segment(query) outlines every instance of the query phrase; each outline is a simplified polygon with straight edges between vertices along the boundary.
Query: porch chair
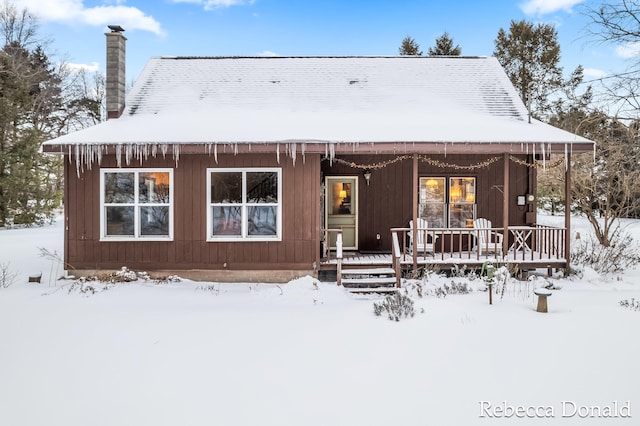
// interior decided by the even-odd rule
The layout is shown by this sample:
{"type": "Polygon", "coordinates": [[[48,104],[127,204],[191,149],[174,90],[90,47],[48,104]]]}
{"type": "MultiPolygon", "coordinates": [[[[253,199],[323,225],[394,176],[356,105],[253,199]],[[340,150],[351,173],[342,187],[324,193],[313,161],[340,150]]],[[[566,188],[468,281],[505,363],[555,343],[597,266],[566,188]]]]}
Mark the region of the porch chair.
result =
{"type": "Polygon", "coordinates": [[[409,242],[409,250],[412,254],[414,249],[416,249],[418,254],[423,253],[429,253],[434,256],[434,246],[437,242],[439,235],[427,234],[428,223],[425,219],[417,218],[416,241],[414,245],[413,236],[413,231],[414,227],[413,220],[408,221],[410,230],[408,234],[409,242]]]}
{"type": "Polygon", "coordinates": [[[502,256],[503,234],[492,230],[492,222],[485,218],[478,218],[473,221],[477,240],[477,249],[480,255],[491,253],[502,256]]]}

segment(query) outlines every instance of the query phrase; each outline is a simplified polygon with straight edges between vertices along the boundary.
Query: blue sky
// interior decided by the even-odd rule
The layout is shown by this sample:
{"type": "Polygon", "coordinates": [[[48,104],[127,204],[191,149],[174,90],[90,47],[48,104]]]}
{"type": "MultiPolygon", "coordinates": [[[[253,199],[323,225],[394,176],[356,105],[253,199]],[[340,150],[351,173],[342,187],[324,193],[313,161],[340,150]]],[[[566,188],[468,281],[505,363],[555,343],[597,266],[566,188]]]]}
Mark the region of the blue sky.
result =
{"type": "Polygon", "coordinates": [[[108,24],[118,24],[125,27],[127,39],[127,80],[134,80],[151,56],[168,55],[184,56],[249,55],[396,55],[403,38],[408,35],[418,42],[425,53],[446,30],[461,47],[463,55],[491,55],[494,49],[494,41],[500,28],[508,29],[511,20],[551,23],[557,27],[562,51],[562,65],[567,73],[580,64],[586,68],[587,79],[604,76],[623,69],[628,65],[620,55],[620,47],[609,45],[595,45],[584,38],[584,28],[588,19],[579,12],[584,5],[595,6],[601,2],[593,0],[468,0],[446,1],[404,0],[322,0],[54,0],[8,0],[19,7],[27,7],[39,16],[41,34],[52,39],[51,48],[65,61],[104,72],[104,33],[108,24]]]}

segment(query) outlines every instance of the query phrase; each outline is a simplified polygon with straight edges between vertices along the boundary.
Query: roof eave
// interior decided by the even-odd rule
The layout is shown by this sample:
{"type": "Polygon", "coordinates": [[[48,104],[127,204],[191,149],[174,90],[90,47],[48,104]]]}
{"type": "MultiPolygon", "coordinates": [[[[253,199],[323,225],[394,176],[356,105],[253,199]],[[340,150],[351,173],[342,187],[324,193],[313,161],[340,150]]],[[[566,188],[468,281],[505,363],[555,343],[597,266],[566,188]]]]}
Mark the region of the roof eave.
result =
{"type": "MultiPolygon", "coordinates": [[[[341,142],[307,141],[287,140],[289,141],[257,142],[227,142],[183,143],[149,142],[145,144],[151,145],[177,147],[182,154],[206,154],[212,152],[211,146],[219,147],[218,153],[231,152],[235,154],[258,153],[273,153],[277,150],[293,144],[304,146],[303,153],[326,153],[328,145],[333,145],[333,151],[337,154],[389,154],[412,153],[437,154],[514,154],[553,153],[564,153],[568,150],[573,153],[592,152],[595,147],[595,143],[587,140],[550,142],[546,141],[488,142],[407,141],[387,142],[357,142],[345,141],[341,142]],[[535,147],[542,147],[538,152],[535,147]]],[[[107,154],[119,146],[140,145],[140,142],[125,143],[58,144],[48,143],[43,145],[43,152],[54,154],[66,154],[73,153],[77,146],[102,146],[107,154]]]]}

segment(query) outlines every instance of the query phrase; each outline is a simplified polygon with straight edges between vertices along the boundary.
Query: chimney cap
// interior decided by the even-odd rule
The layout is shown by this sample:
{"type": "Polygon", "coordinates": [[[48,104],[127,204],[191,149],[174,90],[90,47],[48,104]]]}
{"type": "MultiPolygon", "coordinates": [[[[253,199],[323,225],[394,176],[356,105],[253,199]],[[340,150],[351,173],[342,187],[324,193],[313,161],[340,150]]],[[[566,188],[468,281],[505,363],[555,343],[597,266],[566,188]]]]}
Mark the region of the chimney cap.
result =
{"type": "Polygon", "coordinates": [[[120,32],[124,32],[125,30],[119,25],[108,25],[108,28],[112,31],[110,32],[115,32],[119,33],[120,32]]]}

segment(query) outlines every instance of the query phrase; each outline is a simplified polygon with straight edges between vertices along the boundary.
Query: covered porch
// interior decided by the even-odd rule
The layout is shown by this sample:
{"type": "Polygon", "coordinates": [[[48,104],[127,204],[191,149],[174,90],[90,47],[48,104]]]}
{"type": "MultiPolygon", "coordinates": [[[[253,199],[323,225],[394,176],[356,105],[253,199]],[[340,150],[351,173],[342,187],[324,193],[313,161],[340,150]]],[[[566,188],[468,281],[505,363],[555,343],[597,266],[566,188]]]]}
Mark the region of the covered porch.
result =
{"type": "MultiPolygon", "coordinates": [[[[325,181],[332,182],[333,176],[351,177],[353,184],[349,186],[350,216],[356,219],[347,226],[338,221],[331,221],[331,183],[324,192],[325,220],[322,227],[320,271],[335,270],[338,284],[342,275],[353,268],[363,273],[349,278],[356,282],[370,270],[388,285],[392,277],[396,286],[400,286],[402,276],[418,276],[424,270],[444,270],[460,267],[480,269],[486,261],[507,265],[516,274],[535,269],[568,269],[570,265],[570,215],[565,216],[564,227],[554,227],[538,224],[536,212],[536,186],[537,168],[549,159],[536,154],[484,153],[461,155],[451,154],[445,157],[417,153],[400,157],[382,157],[375,162],[366,157],[349,156],[346,160],[330,166],[323,166],[325,181]],[[433,179],[443,182],[441,213],[432,214],[435,204],[425,203],[425,188],[433,179]],[[457,200],[456,186],[460,181],[468,185],[466,197],[463,190],[463,203],[457,200]],[[420,240],[428,244],[411,244],[420,240]],[[467,209],[459,216],[460,207],[467,209]]],[[[564,168],[564,191],[570,195],[571,151],[564,151],[564,157],[555,166],[564,168]]],[[[569,211],[570,196],[566,196],[565,210],[569,211]]],[[[333,218],[341,219],[339,210],[333,218]]]]}

